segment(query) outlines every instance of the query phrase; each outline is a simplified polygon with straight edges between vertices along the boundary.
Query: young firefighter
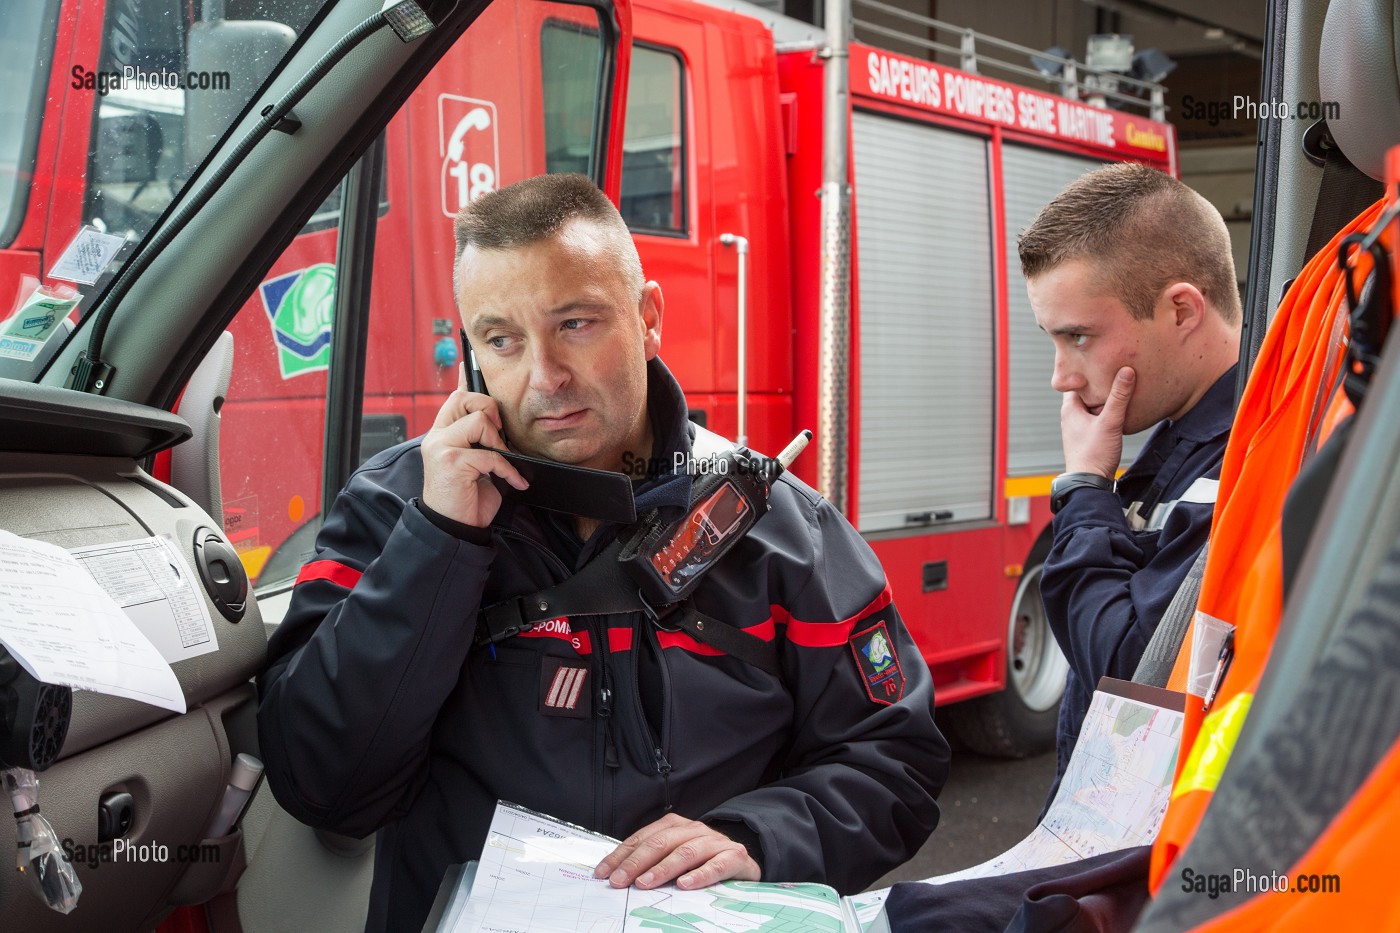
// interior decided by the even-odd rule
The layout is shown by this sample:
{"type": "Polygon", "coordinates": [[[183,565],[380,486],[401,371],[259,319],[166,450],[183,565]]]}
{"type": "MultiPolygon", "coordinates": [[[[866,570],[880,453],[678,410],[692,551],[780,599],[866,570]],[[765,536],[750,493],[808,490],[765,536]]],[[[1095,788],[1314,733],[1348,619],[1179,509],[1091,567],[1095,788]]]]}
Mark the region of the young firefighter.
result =
{"type": "Polygon", "coordinates": [[[610,471],[641,459],[664,466],[634,485],[639,513],[656,506],[684,513],[692,478],[667,471],[677,455],[690,456],[695,436],[681,390],[659,359],[663,303],[658,284],[645,281],[631,236],[614,206],[582,176],[544,176],[482,196],[457,218],[456,289],[461,316],[491,396],[460,389],[447,399],[428,434],[375,456],[357,471],[327,516],[311,563],[301,572],[289,614],[270,645],[271,667],[261,681],[260,733],[271,786],[282,805],[306,823],[358,836],[379,830],[368,929],[418,931],[447,865],[477,857],[498,797],[626,839],[596,870],[615,885],[702,887],[724,879],[817,880],[854,892],[915,853],[938,821],[935,798],[947,775],[948,747],[933,723],[931,677],[891,601],[889,587],[872,551],[834,508],[787,473],[773,483],[770,512],[704,578],[693,600],[697,610],[777,646],[777,674],[653,623],[631,591],[617,594],[626,607],[607,615],[548,620],[492,645],[475,644],[479,609],[568,580],[620,534],[619,526],[527,507],[502,496],[489,479],[527,486],[510,462],[474,443],[610,471]]]}
{"type": "Polygon", "coordinates": [[[1070,664],[1058,725],[1056,788],[1070,756],[1098,679],[1105,675],[1130,680],[1156,626],[1208,536],[1223,452],[1232,420],[1241,311],[1228,235],[1222,217],[1202,196],[1160,171],[1136,164],[1116,164],[1083,175],[1043,209],[1019,239],[1019,253],[1036,322],[1055,343],[1052,388],[1064,394],[1061,415],[1066,471],[1052,484],[1053,540],[1040,583],[1048,620],[1070,664]],[[1124,437],[1158,426],[1136,460],[1115,483],[1124,437]]]}

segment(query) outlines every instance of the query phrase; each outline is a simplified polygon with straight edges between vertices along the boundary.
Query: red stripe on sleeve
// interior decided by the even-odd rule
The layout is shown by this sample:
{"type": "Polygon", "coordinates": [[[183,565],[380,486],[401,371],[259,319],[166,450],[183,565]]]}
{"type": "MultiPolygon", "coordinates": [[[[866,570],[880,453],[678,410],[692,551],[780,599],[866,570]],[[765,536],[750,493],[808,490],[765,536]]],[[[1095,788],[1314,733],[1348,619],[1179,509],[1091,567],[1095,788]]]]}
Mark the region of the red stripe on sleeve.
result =
{"type": "Polygon", "coordinates": [[[312,561],[305,565],[298,575],[295,585],[316,580],[325,580],[351,590],[362,576],[362,572],[332,560],[312,561]]]}
{"type": "Polygon", "coordinates": [[[842,620],[823,622],[804,621],[793,618],[785,608],[776,604],[771,607],[774,622],[787,625],[787,641],[800,646],[818,648],[840,647],[848,641],[855,627],[860,621],[890,605],[892,601],[892,593],[887,582],[882,591],[865,607],[853,616],[842,620]]]}

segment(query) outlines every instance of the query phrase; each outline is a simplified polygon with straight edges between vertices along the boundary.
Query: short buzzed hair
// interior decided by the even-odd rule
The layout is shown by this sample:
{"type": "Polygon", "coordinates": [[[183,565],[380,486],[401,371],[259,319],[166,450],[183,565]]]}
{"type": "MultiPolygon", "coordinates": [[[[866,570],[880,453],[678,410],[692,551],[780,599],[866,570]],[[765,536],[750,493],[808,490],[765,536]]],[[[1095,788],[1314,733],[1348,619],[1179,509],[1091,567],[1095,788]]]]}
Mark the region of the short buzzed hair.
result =
{"type": "Polygon", "coordinates": [[[588,177],[580,174],[547,174],[530,178],[479,196],[459,211],[454,226],[456,244],[453,271],[454,300],[458,292],[458,272],[463,252],[469,247],[490,251],[515,249],[556,236],[570,221],[581,219],[594,223],[607,234],[609,252],[613,254],[635,297],[640,299],[645,282],[639,257],[627,225],[614,205],[588,177]]]}
{"type": "Polygon", "coordinates": [[[1199,194],[1176,179],[1156,169],[1136,163],[1120,163],[1093,170],[1075,181],[1043,209],[1017,241],[1023,275],[1029,280],[1068,261],[1085,260],[1095,268],[1099,287],[1120,300],[1136,320],[1150,319],[1161,291],[1178,280],[1195,285],[1228,324],[1241,319],[1241,307],[1228,231],[1219,212],[1199,194]]]}

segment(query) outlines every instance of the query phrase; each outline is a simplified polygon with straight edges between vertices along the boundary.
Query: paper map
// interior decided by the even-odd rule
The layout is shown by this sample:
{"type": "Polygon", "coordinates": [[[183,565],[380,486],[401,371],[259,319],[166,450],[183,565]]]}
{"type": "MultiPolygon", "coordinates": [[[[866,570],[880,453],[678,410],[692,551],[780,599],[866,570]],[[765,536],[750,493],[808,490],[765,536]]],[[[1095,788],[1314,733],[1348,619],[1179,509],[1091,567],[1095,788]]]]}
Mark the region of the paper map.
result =
{"type": "Polygon", "coordinates": [[[1064,863],[1153,842],[1169,801],[1183,718],[1183,695],[1104,677],[1095,692],[1058,794],[1042,822],[1020,843],[994,859],[960,871],[925,880],[934,883],[1005,874],[1064,863]]]}
{"type": "Polygon", "coordinates": [[[617,841],[507,803],[498,804],[479,865],[459,888],[438,929],[444,933],[688,933],[842,933],[845,929],[841,900],[834,890],[823,885],[727,882],[697,891],[682,891],[671,885],[647,891],[635,888],[613,889],[606,880],[593,878],[593,867],[617,845],[617,841]]]}

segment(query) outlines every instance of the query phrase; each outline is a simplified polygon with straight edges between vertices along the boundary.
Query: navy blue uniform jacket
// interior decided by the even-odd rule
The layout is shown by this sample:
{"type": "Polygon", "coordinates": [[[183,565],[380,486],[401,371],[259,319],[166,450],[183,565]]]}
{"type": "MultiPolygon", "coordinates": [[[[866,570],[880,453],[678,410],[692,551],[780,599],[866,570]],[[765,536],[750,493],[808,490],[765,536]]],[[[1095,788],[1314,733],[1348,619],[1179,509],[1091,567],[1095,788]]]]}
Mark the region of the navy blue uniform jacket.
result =
{"type": "MultiPolygon", "coordinates": [[[[270,785],[282,806],[308,824],[356,836],[378,831],[368,930],[419,930],[447,865],[478,857],[498,797],[622,838],[661,816],[669,805],[755,846],[766,880],[826,882],[846,892],[857,891],[916,852],[938,821],[936,796],[947,775],[948,747],[933,722],[931,675],[894,608],[882,569],[868,546],[832,506],[790,475],[774,483],[770,511],[708,576],[695,596],[698,610],[780,644],[782,679],[677,633],[661,632],[641,613],[547,621],[488,650],[472,647],[478,607],[550,586],[575,571],[618,530],[606,524],[584,544],[559,517],[506,503],[492,524],[487,546],[450,535],[414,502],[423,482],[419,440],[378,454],[357,471],[325,519],[313,560],[302,572],[286,619],[270,643],[271,666],[260,681],[259,731],[270,785]],[[871,690],[857,655],[883,671],[871,690]],[[893,661],[903,677],[886,677],[893,661]]],[[[665,367],[655,360],[649,368],[649,407],[662,464],[691,447],[683,395],[665,367]]],[[[639,485],[639,499],[678,479],[662,475],[639,485]]]]}
{"type": "Polygon", "coordinates": [[[1085,488],[1073,492],[1053,521],[1053,542],[1042,572],[1041,591],[1049,623],[1070,664],[1057,730],[1057,782],[1064,772],[1100,677],[1131,679],[1151,637],[1208,536],[1224,450],[1233,419],[1235,367],[1230,368],[1180,420],[1162,423],[1113,491],[1085,488]]]}

